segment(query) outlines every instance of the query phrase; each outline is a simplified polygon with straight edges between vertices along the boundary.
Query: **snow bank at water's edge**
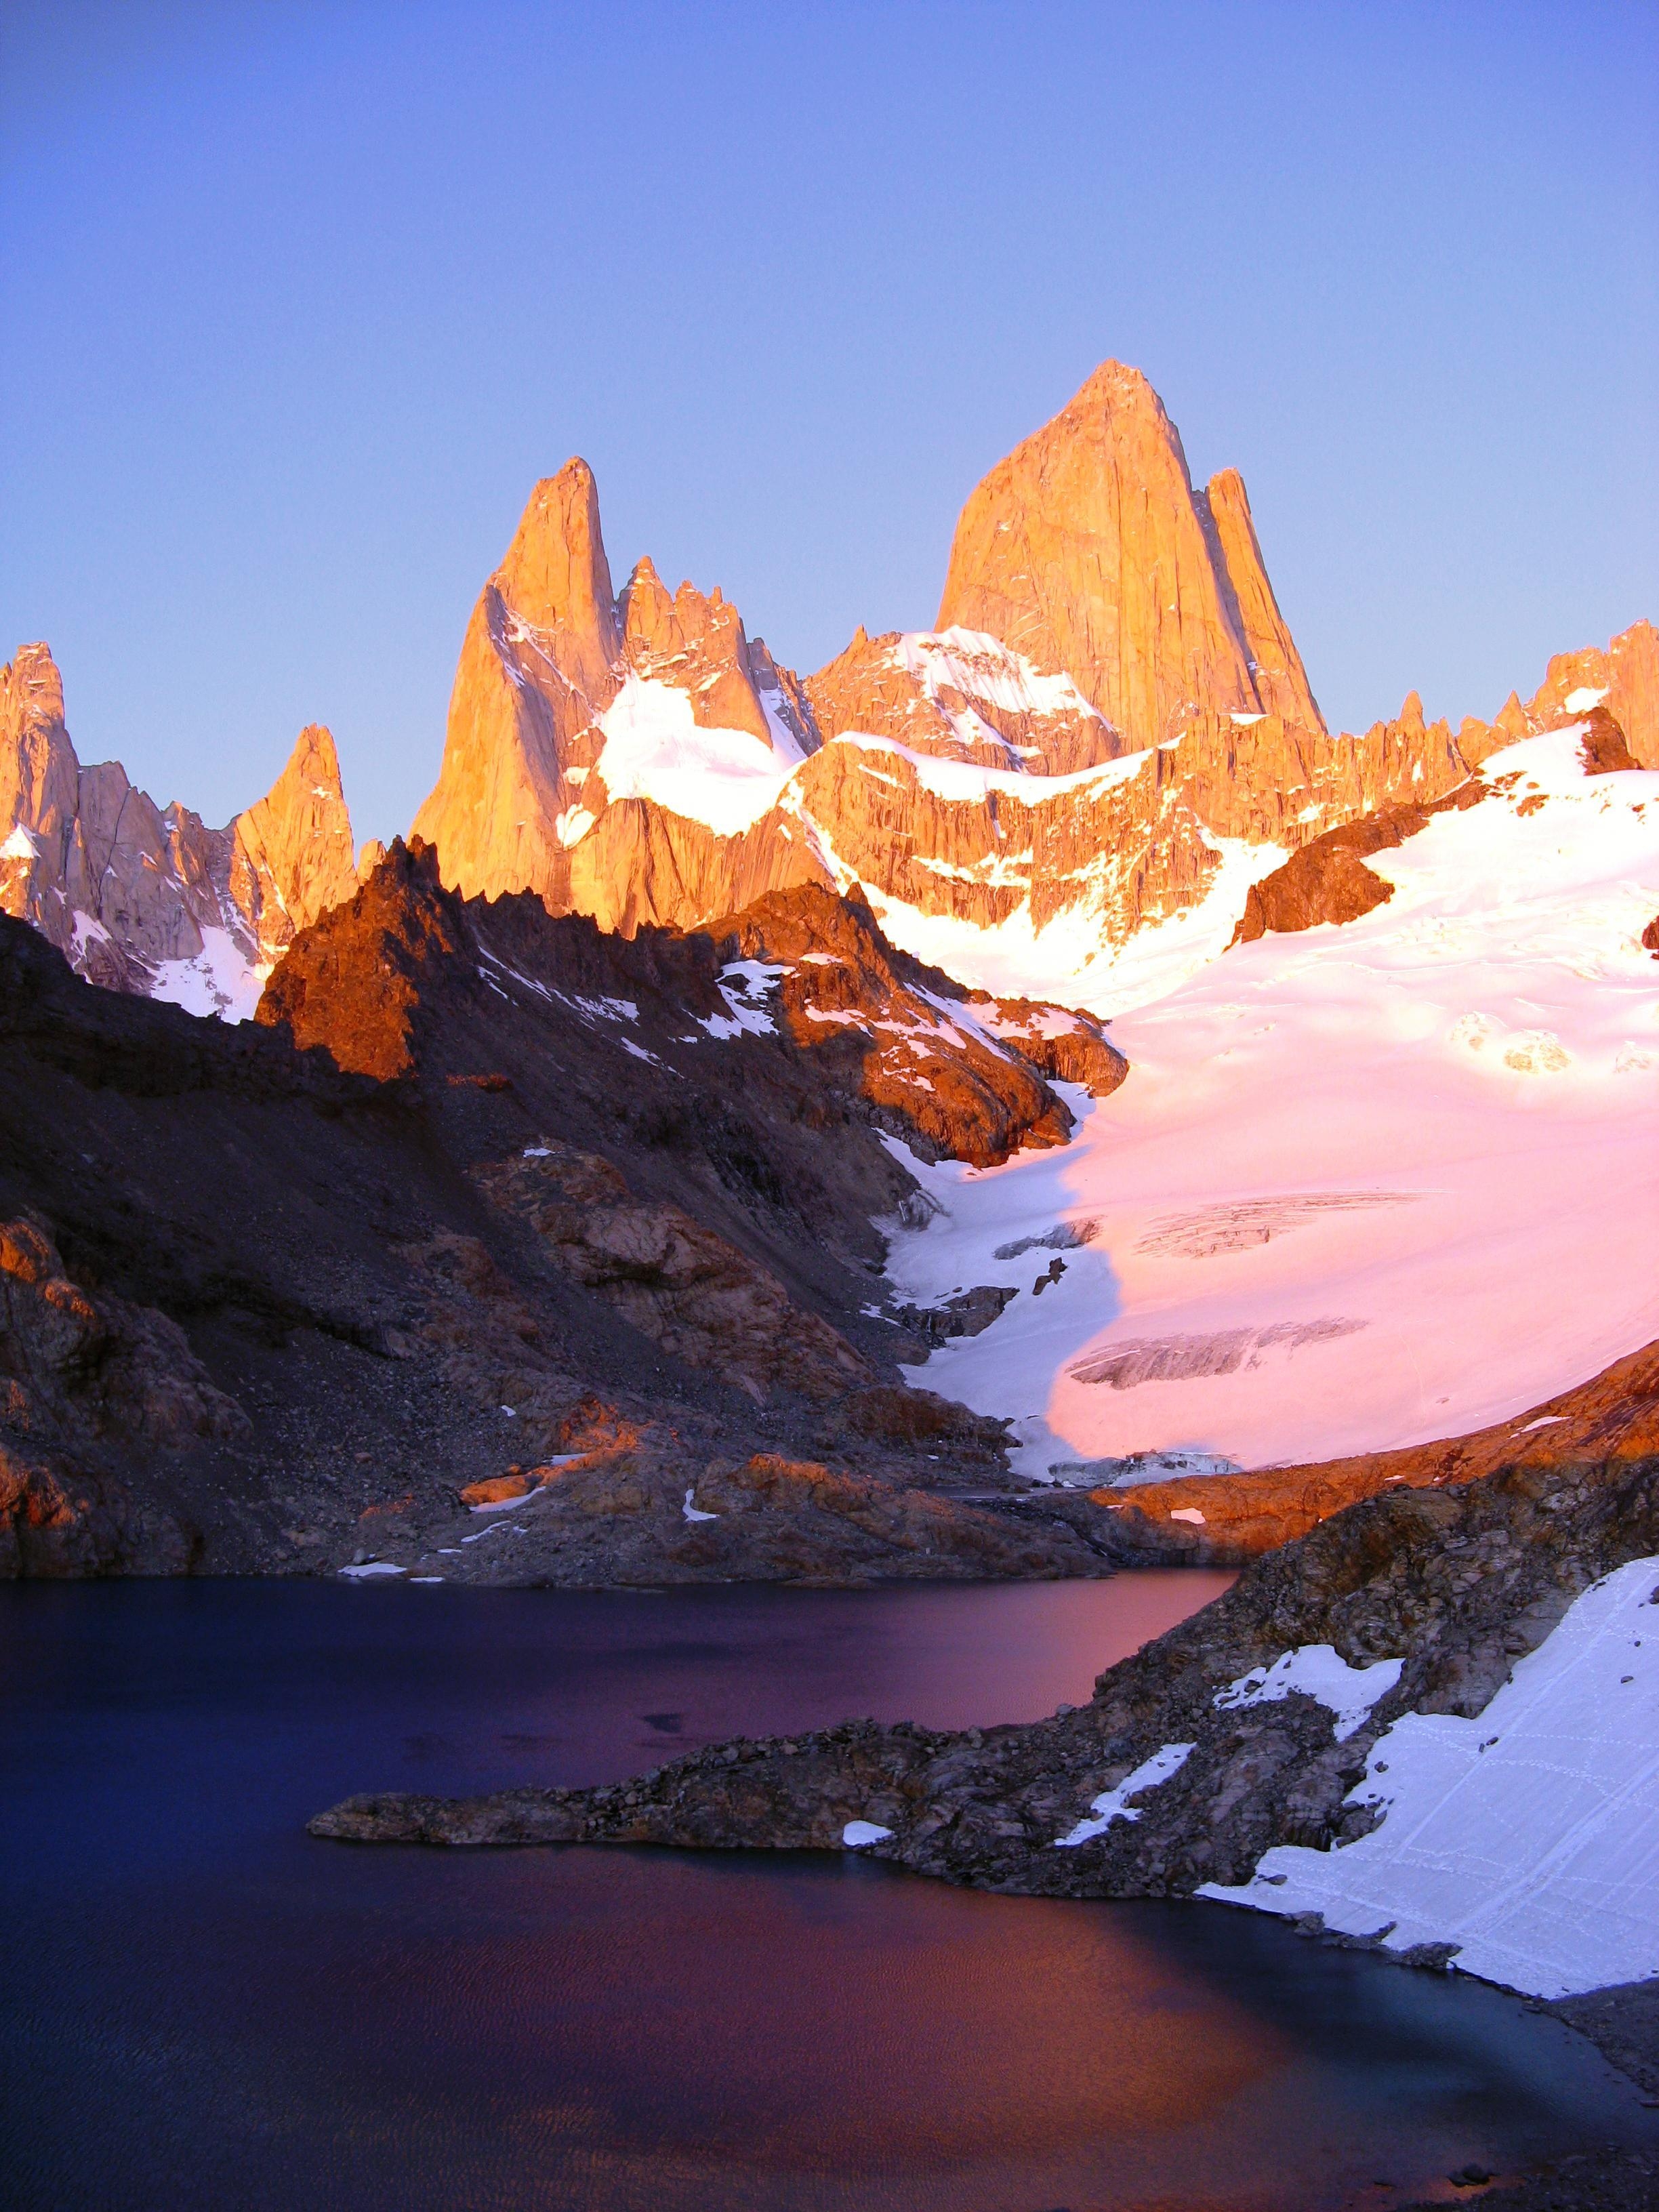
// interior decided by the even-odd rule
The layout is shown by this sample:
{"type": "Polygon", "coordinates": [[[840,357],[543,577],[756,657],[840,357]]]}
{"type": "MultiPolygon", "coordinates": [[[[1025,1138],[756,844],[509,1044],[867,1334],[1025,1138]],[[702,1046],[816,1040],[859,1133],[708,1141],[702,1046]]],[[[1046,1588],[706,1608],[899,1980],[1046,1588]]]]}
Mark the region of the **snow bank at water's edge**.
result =
{"type": "Polygon", "coordinates": [[[1457,1968],[1530,1995],[1554,1998],[1659,1975],[1659,1559],[1622,1566],[1584,1593],[1476,1718],[1407,1713],[1379,1738],[1350,1802],[1377,1808],[1381,1824],[1362,1839],[1322,1851],[1287,1845],[1267,1851],[1248,1884],[1204,1887],[1199,1895],[1291,1916],[1316,1912],[1335,1931],[1381,1937],[1389,1951],[1449,1943],[1457,1968]]]}

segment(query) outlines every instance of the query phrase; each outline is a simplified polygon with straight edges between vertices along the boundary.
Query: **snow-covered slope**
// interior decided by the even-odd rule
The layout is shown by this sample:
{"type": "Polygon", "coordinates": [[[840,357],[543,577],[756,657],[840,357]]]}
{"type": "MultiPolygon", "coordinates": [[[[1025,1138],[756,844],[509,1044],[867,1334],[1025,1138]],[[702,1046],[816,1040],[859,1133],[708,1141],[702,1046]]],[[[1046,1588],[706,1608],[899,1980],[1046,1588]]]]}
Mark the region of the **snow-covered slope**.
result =
{"type": "Polygon", "coordinates": [[[1076,1101],[1084,1125],[1071,1147],[979,1172],[947,1164],[917,1170],[943,1210],[925,1231],[899,1234],[889,1265],[901,1294],[926,1304],[986,1282],[1022,1292],[984,1334],[947,1345],[912,1376],[981,1411],[1015,1417],[1028,1474],[1144,1454],[1189,1454],[1251,1468],[1423,1442],[1506,1419],[1659,1334],[1659,966],[1639,940],[1659,907],[1659,774],[1587,772],[1575,726],[1509,747],[1484,765],[1487,795],[1367,863],[1395,887],[1391,900],[1355,922],[1241,945],[1113,1028],[1133,1072],[1109,1101],[1076,1101]]]}
{"type": "MultiPolygon", "coordinates": [[[[684,818],[697,821],[728,837],[750,828],[773,806],[803,754],[791,730],[777,721],[769,744],[745,731],[699,726],[694,718],[691,697],[682,688],[630,673],[596,726],[605,740],[593,770],[611,799],[647,799],[684,818]]],[[[584,829],[596,817],[586,812],[584,829]]]]}
{"type": "Polygon", "coordinates": [[[1530,1994],[1553,1998],[1659,1975],[1659,1559],[1626,1565],[1586,1592],[1477,1717],[1407,1713],[1378,1739],[1351,1802],[1376,1807],[1382,1820],[1367,1837],[1330,1850],[1285,1846],[1267,1851],[1247,1885],[1204,1887],[1198,1893],[1291,1916],[1318,1911],[1330,1928],[1352,1935],[1378,1935],[1390,1950],[1449,1943],[1461,1969],[1530,1994]]]}
{"type": "MultiPolygon", "coordinates": [[[[1007,915],[989,923],[913,904],[843,863],[822,822],[816,823],[818,846],[843,890],[858,882],[891,943],[992,994],[1057,1000],[1111,1017],[1164,997],[1216,959],[1230,943],[1251,887],[1288,857],[1281,844],[1200,836],[1213,867],[1190,902],[1165,915],[1141,921],[1125,939],[1113,935],[1121,854],[1104,823],[1100,851],[1078,872],[1081,894],[1038,924],[1029,894],[1030,851],[981,865],[980,872],[988,887],[1012,881],[1026,894],[1007,915]]],[[[1102,769],[1065,776],[1006,778],[1001,796],[1033,811],[1076,794],[1087,803],[1137,782],[1149,758],[1137,754],[1102,769]]],[[[823,750],[826,765],[836,746],[851,741],[838,738],[823,750]]]]}

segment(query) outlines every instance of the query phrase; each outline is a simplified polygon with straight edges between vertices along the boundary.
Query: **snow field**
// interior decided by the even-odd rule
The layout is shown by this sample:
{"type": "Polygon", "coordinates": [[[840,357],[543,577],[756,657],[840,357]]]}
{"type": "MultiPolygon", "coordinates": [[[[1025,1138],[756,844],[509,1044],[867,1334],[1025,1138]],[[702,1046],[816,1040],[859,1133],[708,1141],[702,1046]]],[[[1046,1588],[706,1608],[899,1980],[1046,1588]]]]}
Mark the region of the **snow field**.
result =
{"type": "MultiPolygon", "coordinates": [[[[644,798],[726,836],[740,835],[772,809],[802,757],[780,716],[767,716],[774,737],[770,744],[744,731],[701,728],[694,720],[690,696],[675,685],[630,674],[598,724],[605,741],[596,768],[611,799],[644,798]]],[[[568,842],[574,843],[592,823],[592,815],[568,842]]]]}
{"type": "Polygon", "coordinates": [[[1147,1452],[1193,1452],[1244,1467],[1294,1463],[1431,1441],[1511,1418],[1659,1335],[1659,970],[1638,936],[1659,907],[1659,774],[1585,775],[1571,729],[1513,746],[1486,765],[1495,794],[1368,863],[1395,885],[1393,900],[1356,922],[1237,945],[1167,995],[1113,1025],[1132,1070],[1121,1089],[1099,1103],[1067,1093],[1082,1124],[1069,1147],[1018,1155],[998,1170],[908,1164],[940,1209],[924,1230],[895,1235],[888,1272],[906,1299],[933,1304],[977,1283],[1020,1292],[986,1333],[948,1343],[909,1376],[985,1413],[1014,1418],[1022,1470],[1036,1477],[1147,1452]],[[1092,1232],[1053,1280],[1030,1254],[999,1261],[998,1249],[1085,1221],[1092,1232]]]}
{"type": "Polygon", "coordinates": [[[1659,1559],[1621,1567],[1581,1595],[1541,1645],[1517,1663],[1509,1681],[1475,1718],[1407,1713],[1376,1741],[1364,1778],[1347,1802],[1378,1808],[1382,1823],[1362,1839],[1323,1852],[1291,1845],[1267,1851],[1247,1884],[1205,1886],[1199,1894],[1285,1915],[1320,1912],[1329,1928],[1352,1935],[1377,1935],[1389,1950],[1452,1942],[1457,1968],[1532,1996],[1556,1997],[1659,1975],[1659,1559]]]}

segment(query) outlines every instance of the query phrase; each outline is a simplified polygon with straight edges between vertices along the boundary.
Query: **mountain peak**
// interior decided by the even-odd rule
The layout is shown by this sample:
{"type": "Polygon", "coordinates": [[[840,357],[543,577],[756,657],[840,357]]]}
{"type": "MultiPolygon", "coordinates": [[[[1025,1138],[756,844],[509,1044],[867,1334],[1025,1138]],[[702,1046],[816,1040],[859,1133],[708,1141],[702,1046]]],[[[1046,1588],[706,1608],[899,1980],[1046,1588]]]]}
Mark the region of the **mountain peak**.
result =
{"type": "Polygon", "coordinates": [[[1091,372],[1066,409],[1100,404],[1144,408],[1167,422],[1168,418],[1160,397],[1143,372],[1134,366],[1109,358],[1091,372]]]}
{"type": "Polygon", "coordinates": [[[64,713],[62,680],[49,645],[42,641],[18,646],[12,662],[0,672],[0,695],[4,696],[8,708],[22,717],[35,718],[44,721],[61,720],[64,713]]]}
{"type": "Polygon", "coordinates": [[[163,811],[112,762],[82,769],[64,723],[62,682],[47,646],[23,646],[0,677],[0,910],[31,922],[91,980],[110,988],[175,1000],[198,1012],[251,1011],[260,978],[295,933],[353,888],[353,842],[333,738],[321,725],[302,730],[272,790],[222,830],[209,829],[191,810],[176,803],[163,811]]]}
{"type": "Polygon", "coordinates": [[[1224,710],[1278,714],[1318,732],[1324,727],[1265,573],[1241,478],[1223,471],[1208,494],[1194,492],[1177,429],[1142,373],[1111,360],[1098,368],[1065,409],[989,472],[964,506],[956,534],[937,626],[988,632],[1044,670],[1070,673],[1091,702],[1137,747],[1162,743],[1198,702],[1224,710]]]}
{"type": "Polygon", "coordinates": [[[601,529],[598,488],[587,462],[576,456],[556,474],[537,483],[493,583],[513,613],[527,627],[561,636],[561,660],[584,689],[596,694],[603,689],[619,648],[617,612],[601,529]]]}
{"type": "Polygon", "coordinates": [[[233,822],[229,890],[237,908],[249,924],[266,959],[284,948],[296,929],[310,926],[323,913],[350,896],[356,886],[355,843],[343,794],[335,740],[325,726],[309,725],[301,731],[281,775],[266,794],[233,822]]]}

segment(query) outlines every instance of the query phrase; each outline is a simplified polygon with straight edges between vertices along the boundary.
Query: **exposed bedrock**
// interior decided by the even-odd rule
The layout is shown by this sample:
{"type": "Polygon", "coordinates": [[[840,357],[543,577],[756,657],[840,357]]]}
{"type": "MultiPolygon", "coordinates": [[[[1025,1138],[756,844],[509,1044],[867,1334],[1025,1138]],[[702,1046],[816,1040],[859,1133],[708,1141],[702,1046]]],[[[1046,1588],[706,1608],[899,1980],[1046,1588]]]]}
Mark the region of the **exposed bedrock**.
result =
{"type": "Polygon", "coordinates": [[[1205,1882],[1244,1881],[1272,1844],[1327,1845],[1367,1832],[1375,1814],[1344,1804],[1376,1738],[1405,1711],[1475,1715],[1598,1575],[1659,1551],[1659,1459],[1555,1473],[1514,1468],[1455,1490],[1395,1492],[1363,1502],[1245,1571],[1231,1591],[1099,1678],[1091,1704],[1036,1724],[945,1732],[859,1720],[795,1737],[723,1744],[605,1790],[526,1790],[459,1802],[369,1793],[312,1820],[316,1837],[437,1843],[640,1843],[789,1850],[837,1846],[849,1822],[888,1832],[848,1838],[920,1874],[1032,1896],[1186,1896],[1205,1882]],[[1240,1680],[1302,1647],[1325,1644],[1352,1671],[1389,1662],[1346,1721],[1297,1686],[1273,1699],[1240,1696],[1240,1680]],[[1124,1784],[1131,1814],[1107,1823],[1088,1818],[1091,1804],[1124,1784]]]}
{"type": "MultiPolygon", "coordinates": [[[[859,1470],[880,1461],[853,1414],[821,1436],[827,1459],[763,1450],[743,1459],[689,1449],[690,1439],[662,1426],[620,1431],[590,1452],[506,1480],[468,1486],[480,1510],[455,1514],[448,1526],[390,1527],[378,1547],[380,1565],[420,1575],[449,1575],[462,1557],[469,1583],[641,1587],[752,1580],[842,1589],[907,1580],[1048,1579],[1104,1572],[1101,1561],[1068,1529],[1012,1519],[980,1505],[859,1470]]],[[[949,1447],[949,1435],[908,1438],[949,1447]]]]}
{"type": "Polygon", "coordinates": [[[179,1328],[164,1314],[106,1292],[95,1297],[67,1278],[59,1253],[39,1222],[23,1218],[0,1221],[0,1574],[52,1577],[92,1573],[175,1573],[188,1568],[194,1547],[189,1532],[166,1508],[138,1498],[122,1479],[122,1461],[132,1455],[173,1455],[198,1444],[244,1443],[251,1431],[242,1408],[213,1383],[179,1328]]]}
{"type": "Polygon", "coordinates": [[[1659,1553],[1659,1459],[1561,1471],[1512,1468],[1456,1489],[1400,1489],[1353,1506],[1246,1570],[1226,1595],[1099,1678],[1091,1703],[1035,1724],[945,1733],[860,1720],[793,1738],[734,1742],[698,1753],[635,1780],[593,1790],[524,1790],[467,1801],[368,1794],[316,1817],[313,1833],[349,1840],[634,1843],[791,1849],[861,1843],[877,1856],[952,1881],[1018,1893],[1094,1897],[1186,1895],[1206,1882],[1243,1882],[1273,1844],[1323,1846],[1366,1832],[1375,1814],[1343,1803],[1378,1735],[1407,1711],[1474,1716],[1593,1580],[1626,1562],[1659,1553]],[[1328,1645],[1347,1669],[1382,1668],[1346,1718],[1297,1687],[1272,1698],[1239,1694],[1243,1677],[1309,1645],[1328,1645]],[[1118,1790],[1129,1816],[1091,1821],[1091,1805],[1118,1790]]]}
{"type": "Polygon", "coordinates": [[[890,953],[866,909],[793,915],[786,896],[722,935],[611,937],[526,897],[469,904],[441,889],[422,855],[396,847],[361,890],[298,939],[257,1023],[234,1026],[80,982],[42,936],[0,916],[0,1573],[346,1572],[571,1585],[749,1578],[828,1581],[1100,1573],[1104,1562],[1086,1535],[1052,1521],[1011,1522],[974,1500],[1021,1486],[1008,1469],[1005,1428],[903,1383],[923,1340],[885,1299],[878,1219],[921,1203],[889,1132],[935,1157],[955,1139],[979,1159],[1070,1126],[1066,1109],[1036,1062],[1074,1042],[1103,1083],[1121,1067],[1096,1026],[1048,1008],[998,1010],[890,953]],[[965,1105],[954,1121],[939,1111],[954,1054],[965,1105]],[[890,1042],[904,1048],[877,1085],[864,1079],[890,1042]]]}

